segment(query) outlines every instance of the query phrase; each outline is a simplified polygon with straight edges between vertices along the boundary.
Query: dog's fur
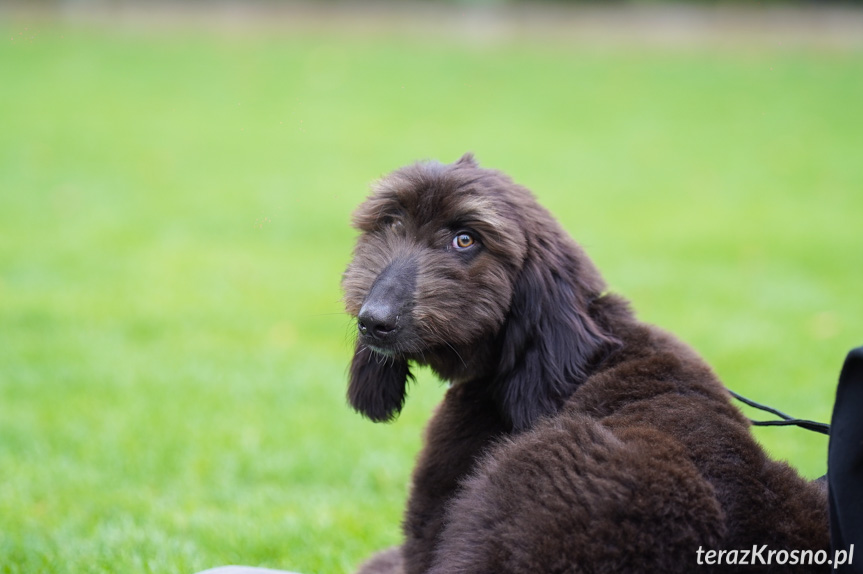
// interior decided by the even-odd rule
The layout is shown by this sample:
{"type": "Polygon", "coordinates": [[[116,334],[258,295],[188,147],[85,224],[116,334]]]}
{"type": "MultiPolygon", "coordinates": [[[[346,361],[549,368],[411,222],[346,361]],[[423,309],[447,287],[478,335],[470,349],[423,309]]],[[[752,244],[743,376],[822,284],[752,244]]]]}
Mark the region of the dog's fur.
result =
{"type": "MultiPolygon", "coordinates": [[[[687,572],[712,570],[696,564],[697,550],[741,550],[763,545],[773,550],[829,550],[826,495],[821,485],[804,480],[786,464],[769,460],[750,434],[748,421],[729,401],[729,395],[710,368],[691,349],[667,333],[637,321],[623,298],[609,294],[595,266],[528,191],[497,171],[480,168],[469,154],[453,164],[417,163],[384,177],[353,217],[361,234],[342,282],[347,311],[359,320],[360,332],[350,370],[349,401],[356,410],[375,421],[390,421],[402,409],[411,364],[428,365],[451,386],[428,426],[404,520],[404,545],[377,555],[362,568],[362,573],[464,573],[687,572]]],[[[812,571],[813,567],[786,565],[775,571],[812,571]]]]}

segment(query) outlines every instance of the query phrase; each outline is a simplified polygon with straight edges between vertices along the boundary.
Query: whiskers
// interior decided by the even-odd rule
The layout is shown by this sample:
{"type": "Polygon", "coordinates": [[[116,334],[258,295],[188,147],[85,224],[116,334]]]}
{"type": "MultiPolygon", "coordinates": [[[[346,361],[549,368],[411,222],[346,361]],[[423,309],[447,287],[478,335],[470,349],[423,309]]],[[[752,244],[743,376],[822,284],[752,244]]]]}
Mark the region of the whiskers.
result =
{"type": "Polygon", "coordinates": [[[427,322],[425,327],[429,332],[428,343],[432,346],[432,344],[442,344],[449,348],[454,353],[461,363],[463,367],[467,370],[468,366],[462,356],[450,342],[443,332],[443,329],[438,325],[432,322],[427,322]]]}
{"type": "Polygon", "coordinates": [[[395,367],[397,360],[401,358],[400,354],[386,349],[379,348],[365,344],[360,344],[357,348],[357,352],[367,352],[366,363],[369,364],[373,359],[379,366],[384,366],[395,367]]]}
{"type": "Polygon", "coordinates": [[[467,364],[455,348],[448,341],[444,341],[446,345],[447,346],[452,350],[461,362],[465,369],[467,369],[467,364]]]}
{"type": "Polygon", "coordinates": [[[457,349],[458,341],[454,343],[447,340],[445,326],[440,324],[436,321],[422,321],[422,329],[418,332],[410,333],[390,346],[385,347],[376,345],[374,340],[361,336],[357,328],[357,318],[347,313],[345,339],[346,343],[355,348],[357,354],[365,353],[365,357],[360,357],[368,366],[373,362],[379,366],[395,368],[397,364],[407,362],[414,363],[418,366],[428,366],[433,362],[441,360],[445,354],[453,355],[464,370],[468,371],[469,367],[463,355],[464,349],[457,349]]]}

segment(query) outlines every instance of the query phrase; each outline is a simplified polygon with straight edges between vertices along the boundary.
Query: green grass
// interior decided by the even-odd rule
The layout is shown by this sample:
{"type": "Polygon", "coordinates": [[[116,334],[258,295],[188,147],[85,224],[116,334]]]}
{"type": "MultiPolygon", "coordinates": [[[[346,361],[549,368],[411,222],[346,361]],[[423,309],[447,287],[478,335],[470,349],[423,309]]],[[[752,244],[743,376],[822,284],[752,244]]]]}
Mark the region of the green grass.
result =
{"type": "MultiPolygon", "coordinates": [[[[341,309],[338,282],[351,251],[350,211],[365,197],[369,180],[419,157],[451,161],[468,149],[531,188],[593,256],[615,290],[629,296],[642,317],[675,332],[702,352],[730,387],[799,416],[828,420],[839,367],[847,349],[863,343],[863,230],[863,114],[863,53],[786,47],[600,47],[538,38],[477,44],[436,34],[255,31],[224,33],[194,27],[132,28],[7,21],[0,36],[0,573],[187,572],[225,563],[265,565],[315,573],[347,572],[374,549],[398,542],[400,514],[422,427],[443,390],[428,373],[422,374],[398,423],[377,427],[349,411],[343,398],[352,327],[341,309]]],[[[769,429],[756,433],[771,452],[813,478],[825,472],[826,439],[799,430],[769,429]]]]}

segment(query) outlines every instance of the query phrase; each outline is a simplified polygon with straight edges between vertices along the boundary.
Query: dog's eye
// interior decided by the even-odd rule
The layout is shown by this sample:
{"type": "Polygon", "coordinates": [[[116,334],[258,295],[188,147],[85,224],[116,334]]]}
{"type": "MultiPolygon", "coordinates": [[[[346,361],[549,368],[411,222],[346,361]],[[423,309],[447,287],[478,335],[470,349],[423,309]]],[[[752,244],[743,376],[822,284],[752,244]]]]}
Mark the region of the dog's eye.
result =
{"type": "Polygon", "coordinates": [[[386,217],[382,222],[382,226],[396,232],[400,231],[402,229],[403,225],[402,221],[399,219],[391,217],[386,217]]]}
{"type": "Polygon", "coordinates": [[[475,244],[475,240],[471,234],[465,233],[460,233],[453,238],[452,245],[454,249],[461,250],[467,249],[471,247],[475,244]]]}

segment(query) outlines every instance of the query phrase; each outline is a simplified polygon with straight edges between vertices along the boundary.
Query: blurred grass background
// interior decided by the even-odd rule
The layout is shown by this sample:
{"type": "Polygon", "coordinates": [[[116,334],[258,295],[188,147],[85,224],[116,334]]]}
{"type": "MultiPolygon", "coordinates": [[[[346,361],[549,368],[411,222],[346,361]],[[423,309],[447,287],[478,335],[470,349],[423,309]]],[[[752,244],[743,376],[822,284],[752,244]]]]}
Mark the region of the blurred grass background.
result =
{"type": "MultiPolygon", "coordinates": [[[[593,256],[614,290],[630,297],[642,317],[675,332],[704,354],[730,388],[801,417],[828,421],[838,370],[847,350],[862,343],[863,221],[863,49],[776,41],[684,44],[576,41],[540,33],[486,37],[431,28],[414,35],[396,27],[254,26],[237,29],[195,25],[137,26],[105,20],[57,20],[43,16],[0,19],[0,572],[188,572],[229,562],[287,568],[309,573],[347,572],[371,551],[398,542],[400,516],[422,427],[443,389],[423,372],[398,423],[377,427],[349,411],[343,398],[353,327],[340,306],[339,278],[351,252],[350,212],[366,195],[369,181],[416,158],[455,159],[467,150],[531,188],[593,256]]],[[[768,450],[813,478],[825,472],[826,439],[794,428],[757,431],[768,450]]]]}

